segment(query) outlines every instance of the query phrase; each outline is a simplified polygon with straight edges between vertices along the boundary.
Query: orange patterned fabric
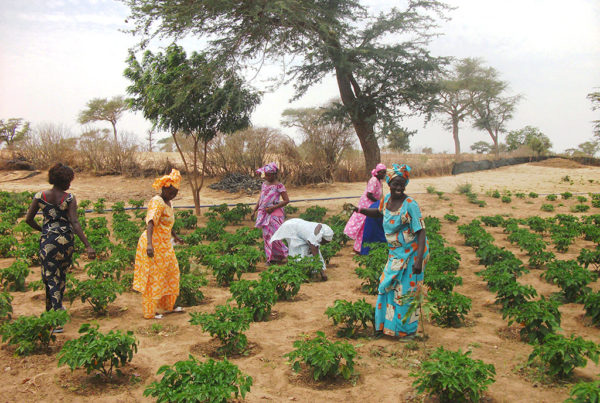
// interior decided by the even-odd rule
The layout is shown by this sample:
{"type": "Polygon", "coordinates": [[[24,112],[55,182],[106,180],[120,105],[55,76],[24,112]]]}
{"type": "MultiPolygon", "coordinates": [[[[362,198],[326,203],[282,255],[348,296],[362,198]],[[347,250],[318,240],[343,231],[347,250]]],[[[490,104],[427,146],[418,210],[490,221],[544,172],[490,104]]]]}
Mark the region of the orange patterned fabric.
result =
{"type": "MultiPolygon", "coordinates": [[[[153,220],[154,226],[152,240],[152,245],[154,249],[154,258],[149,258],[147,254],[147,231],[143,232],[139,239],[136,254],[134,273],[133,289],[143,294],[144,301],[153,300],[158,304],[160,299],[167,296],[177,296],[179,292],[179,268],[171,240],[171,231],[174,221],[174,215],[173,208],[167,205],[161,197],[157,195],[150,200],[146,217],[146,224],[153,220]]],[[[144,302],[144,316],[150,315],[145,309],[149,307],[144,302]]]]}
{"type": "Polygon", "coordinates": [[[144,318],[149,319],[154,318],[156,312],[156,308],[162,309],[165,311],[172,311],[176,302],[177,296],[173,295],[169,295],[161,298],[157,300],[155,299],[147,298],[143,295],[143,302],[142,300],[144,318]]]}

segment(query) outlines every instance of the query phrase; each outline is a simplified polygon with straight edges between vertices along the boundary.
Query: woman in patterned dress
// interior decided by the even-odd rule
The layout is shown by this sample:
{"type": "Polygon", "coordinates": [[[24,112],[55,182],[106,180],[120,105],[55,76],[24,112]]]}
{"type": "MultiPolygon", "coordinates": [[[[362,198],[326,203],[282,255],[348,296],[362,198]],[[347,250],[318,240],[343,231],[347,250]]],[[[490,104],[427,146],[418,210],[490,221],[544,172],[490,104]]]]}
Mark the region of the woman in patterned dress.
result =
{"type": "MultiPolygon", "coordinates": [[[[75,196],[67,192],[74,177],[74,171],[69,167],[58,162],[48,171],[49,183],[53,185],[52,189],[36,193],[28,210],[25,220],[32,228],[41,232],[40,243],[40,254],[42,277],[46,294],[46,310],[65,310],[62,304],[66,280],[66,274],[72,263],[72,256],[74,249],[74,233],[78,236],[85,246],[89,260],[95,258],[95,252],[86,237],[78,220],[77,209],[77,202],[75,196]],[[35,220],[35,216],[40,208],[43,215],[43,223],[41,227],[35,220]]],[[[61,332],[63,328],[57,328],[54,332],[61,332]]]]}
{"type": "Polygon", "coordinates": [[[143,316],[147,319],[161,319],[163,315],[155,313],[158,307],[167,312],[184,312],[181,307],[174,308],[179,291],[179,281],[180,273],[171,238],[180,243],[184,242],[171,230],[175,220],[171,201],[177,196],[181,180],[181,176],[178,170],[173,169],[171,173],[155,180],[153,186],[156,190],[160,190],[161,194],[153,197],[149,203],[146,217],[147,229],[141,234],[137,246],[134,273],[133,289],[141,293],[143,298],[143,316]]]}
{"type": "MultiPolygon", "coordinates": [[[[373,203],[379,201],[382,196],[382,189],[381,180],[385,177],[386,171],[386,166],[380,162],[371,172],[372,176],[368,182],[367,187],[365,191],[359,200],[358,204],[358,208],[368,208],[373,203]]],[[[344,233],[349,237],[355,240],[353,249],[356,253],[360,253],[362,245],[365,221],[366,217],[363,214],[353,213],[345,226],[344,233]]]]}
{"type": "Polygon", "coordinates": [[[409,181],[410,166],[394,164],[392,168],[387,170],[386,181],[390,188],[390,194],[385,197],[384,201],[378,209],[368,209],[356,208],[358,213],[371,217],[382,217],[384,230],[389,249],[388,261],[380,278],[375,314],[376,331],[381,334],[409,339],[413,337],[418,327],[418,310],[409,318],[404,320],[410,304],[410,298],[402,297],[407,294],[416,292],[421,285],[424,275],[424,270],[429,254],[425,228],[419,207],[414,199],[404,193],[405,188],[409,181]]]}
{"type": "Polygon", "coordinates": [[[261,187],[261,193],[253,212],[252,217],[256,217],[255,228],[262,228],[265,252],[268,264],[280,262],[286,258],[288,253],[288,249],[282,241],[271,241],[271,237],[275,232],[284,222],[284,214],[283,207],[289,203],[289,198],[285,186],[277,180],[277,173],[278,169],[276,163],[269,163],[255,172],[264,174],[265,180],[261,187]]]}

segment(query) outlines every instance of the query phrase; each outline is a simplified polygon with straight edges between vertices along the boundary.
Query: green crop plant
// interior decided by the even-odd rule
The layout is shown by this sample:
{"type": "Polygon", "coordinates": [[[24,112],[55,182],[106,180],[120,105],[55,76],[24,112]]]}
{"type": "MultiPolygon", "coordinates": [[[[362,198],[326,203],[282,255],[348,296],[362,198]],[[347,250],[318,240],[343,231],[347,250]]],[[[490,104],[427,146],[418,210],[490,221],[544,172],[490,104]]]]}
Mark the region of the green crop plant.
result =
{"type": "Polygon", "coordinates": [[[99,214],[103,214],[105,211],[105,203],[106,199],[104,198],[100,198],[94,203],[93,204],[93,209],[95,213],[99,214]]]}
{"type": "Polygon", "coordinates": [[[548,201],[556,201],[557,199],[557,195],[553,194],[548,194],[545,199],[548,201]]]}
{"type": "Polygon", "coordinates": [[[185,273],[180,275],[179,295],[175,305],[180,306],[192,306],[199,305],[204,299],[204,295],[200,289],[200,287],[208,285],[208,280],[203,275],[192,273],[185,273]]]}
{"type": "Polygon", "coordinates": [[[11,291],[26,291],[25,281],[27,276],[31,273],[26,262],[22,260],[16,260],[8,267],[0,270],[0,281],[4,290],[11,291]]]}
{"type": "Polygon", "coordinates": [[[7,292],[0,292],[0,322],[11,319],[13,311],[12,304],[13,297],[7,292]]]}
{"type": "Polygon", "coordinates": [[[548,212],[553,212],[554,210],[554,206],[551,204],[542,204],[540,208],[541,211],[548,212]]]}
{"type": "Polygon", "coordinates": [[[204,331],[220,340],[222,345],[218,348],[218,352],[222,354],[229,354],[242,353],[246,350],[248,342],[246,337],[243,332],[249,329],[250,324],[252,320],[252,313],[250,309],[246,308],[232,307],[229,305],[217,305],[214,314],[206,313],[191,313],[190,323],[193,325],[200,325],[204,331]]]}
{"type": "Polygon", "coordinates": [[[291,364],[292,368],[295,372],[300,372],[302,362],[308,367],[314,380],[319,380],[341,376],[348,381],[354,374],[354,359],[357,353],[353,346],[346,342],[333,342],[329,341],[323,332],[317,330],[315,338],[311,339],[307,336],[300,340],[296,340],[293,344],[294,350],[284,355],[291,364]]]}
{"type": "Polygon", "coordinates": [[[172,366],[164,365],[159,368],[157,375],[162,375],[161,381],[152,382],[144,391],[144,396],[153,396],[159,403],[182,402],[190,403],[197,402],[225,403],[238,398],[244,399],[245,395],[249,392],[253,382],[252,377],[241,372],[237,366],[226,359],[219,361],[209,359],[205,362],[201,362],[190,354],[188,360],[178,361],[172,366]]]}
{"type": "Polygon", "coordinates": [[[459,217],[457,215],[451,214],[445,214],[444,217],[444,219],[450,222],[455,223],[459,220],[459,217]]]}
{"type": "Polygon", "coordinates": [[[590,208],[590,206],[589,205],[581,204],[576,204],[578,205],[574,205],[571,209],[572,212],[578,213],[583,212],[587,212],[590,208]]]}
{"type": "Polygon", "coordinates": [[[542,342],[547,334],[553,333],[560,328],[561,317],[558,308],[559,303],[551,299],[546,299],[543,295],[540,300],[530,301],[515,307],[511,307],[503,312],[503,318],[508,318],[509,327],[513,323],[518,323],[523,326],[520,332],[521,338],[528,341],[529,343],[542,342]]]}
{"type": "Polygon", "coordinates": [[[595,381],[585,382],[586,381],[579,382],[573,386],[570,392],[570,397],[563,403],[596,403],[600,402],[600,379],[595,381]]]}
{"type": "Polygon", "coordinates": [[[299,210],[299,208],[294,206],[290,204],[287,204],[284,208],[284,212],[286,216],[286,217],[297,213],[299,210]]]}
{"type": "Polygon", "coordinates": [[[566,192],[561,193],[561,197],[565,200],[569,199],[574,195],[570,192],[566,191],[566,192]]]}
{"type": "Polygon", "coordinates": [[[264,321],[269,319],[272,307],[277,300],[278,296],[274,285],[264,280],[259,281],[253,280],[241,280],[230,285],[230,290],[233,298],[239,307],[244,307],[250,309],[254,321],[264,321]]]}
{"type": "Polygon", "coordinates": [[[353,260],[358,263],[358,267],[356,267],[355,271],[358,277],[362,280],[361,289],[364,292],[371,295],[376,295],[378,292],[379,280],[384,267],[388,259],[388,247],[386,243],[369,243],[364,246],[368,246],[370,250],[368,255],[357,255],[353,257],[353,260]]]}
{"type": "Polygon", "coordinates": [[[327,212],[327,208],[316,205],[308,208],[304,212],[299,215],[299,218],[303,219],[307,221],[315,222],[319,223],[323,221],[323,219],[327,212]]]}
{"type": "Polygon", "coordinates": [[[298,293],[302,283],[308,282],[308,278],[304,272],[299,268],[295,266],[285,264],[287,265],[273,265],[266,271],[260,273],[261,280],[272,284],[275,288],[279,300],[292,300],[298,293]]]}
{"type": "Polygon", "coordinates": [[[137,353],[138,343],[131,330],[123,334],[120,329],[115,331],[110,330],[106,335],[98,331],[99,325],[92,326],[88,323],[81,325],[79,331],[80,337],[76,339],[66,341],[58,355],[58,366],[67,365],[73,371],[78,368],[85,368],[87,374],[98,371],[105,379],[111,379],[113,374],[113,369],[116,369],[117,375],[121,376],[122,374],[119,368],[124,366],[133,359],[133,355],[137,353]]]}
{"type": "Polygon", "coordinates": [[[529,198],[538,198],[539,195],[538,194],[534,192],[531,192],[528,194],[529,198]]]}
{"type": "Polygon", "coordinates": [[[600,291],[596,292],[590,292],[583,296],[580,301],[583,303],[585,311],[585,315],[591,318],[592,323],[596,326],[600,326],[600,291]]]}
{"type": "Polygon", "coordinates": [[[361,328],[366,330],[370,328],[374,330],[374,316],[375,308],[363,299],[353,303],[345,300],[336,300],[333,306],[327,308],[325,314],[333,321],[334,325],[342,324],[345,326],[337,332],[339,337],[355,337],[361,328]]]}
{"type": "Polygon", "coordinates": [[[544,364],[548,375],[562,379],[569,378],[576,367],[584,367],[588,364],[586,357],[597,364],[600,356],[600,346],[594,342],[585,340],[581,337],[576,337],[572,334],[568,338],[559,334],[548,334],[541,343],[536,344],[527,362],[531,363],[538,358],[544,364]]]}
{"type": "Polygon", "coordinates": [[[108,305],[116,300],[118,294],[122,293],[123,289],[121,284],[110,278],[102,279],[97,279],[93,278],[81,281],[73,278],[73,287],[69,289],[65,292],[65,296],[69,301],[72,304],[75,299],[79,298],[83,303],[88,302],[96,315],[103,315],[107,313],[108,309],[108,305]]]}
{"type": "Polygon", "coordinates": [[[43,313],[39,316],[21,316],[11,322],[4,323],[0,328],[0,332],[3,342],[8,342],[9,345],[16,345],[15,353],[18,355],[28,355],[39,349],[47,350],[50,343],[56,340],[54,333],[55,329],[63,326],[70,320],[68,312],[61,310],[57,311],[51,310],[43,313]]]}
{"type": "Polygon", "coordinates": [[[457,327],[464,323],[465,318],[471,308],[471,299],[463,295],[456,292],[446,292],[433,290],[428,293],[428,298],[437,311],[432,313],[432,320],[437,324],[444,327],[457,327]]]}

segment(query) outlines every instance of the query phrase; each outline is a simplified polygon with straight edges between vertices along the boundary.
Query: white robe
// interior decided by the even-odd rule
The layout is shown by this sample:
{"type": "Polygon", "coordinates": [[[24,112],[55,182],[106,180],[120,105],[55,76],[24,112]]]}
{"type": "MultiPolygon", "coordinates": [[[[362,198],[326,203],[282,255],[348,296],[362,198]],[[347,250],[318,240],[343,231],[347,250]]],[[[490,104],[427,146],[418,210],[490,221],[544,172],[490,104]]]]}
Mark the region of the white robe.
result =
{"type": "Polygon", "coordinates": [[[325,224],[321,224],[321,229],[319,233],[315,235],[315,228],[319,223],[312,222],[297,218],[293,218],[284,222],[271,237],[271,241],[280,240],[287,240],[289,251],[288,256],[298,256],[302,257],[311,256],[309,244],[319,248],[319,258],[322,263],[322,269],[325,270],[326,266],[320,250],[320,245],[323,238],[331,240],[333,233],[332,229],[325,224]]]}

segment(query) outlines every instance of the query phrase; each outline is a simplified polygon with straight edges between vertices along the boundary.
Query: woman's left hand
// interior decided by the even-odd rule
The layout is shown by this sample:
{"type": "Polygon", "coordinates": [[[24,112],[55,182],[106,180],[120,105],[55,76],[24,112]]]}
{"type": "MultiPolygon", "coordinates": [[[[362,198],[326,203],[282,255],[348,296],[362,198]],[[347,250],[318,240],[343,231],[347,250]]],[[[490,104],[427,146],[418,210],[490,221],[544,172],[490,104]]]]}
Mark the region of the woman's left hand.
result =
{"type": "Polygon", "coordinates": [[[418,275],[422,273],[422,261],[419,261],[415,262],[412,268],[412,270],[413,274],[418,275]]]}
{"type": "Polygon", "coordinates": [[[266,208],[265,209],[266,213],[270,214],[271,213],[277,208],[275,207],[268,207],[266,208]]]}

